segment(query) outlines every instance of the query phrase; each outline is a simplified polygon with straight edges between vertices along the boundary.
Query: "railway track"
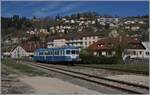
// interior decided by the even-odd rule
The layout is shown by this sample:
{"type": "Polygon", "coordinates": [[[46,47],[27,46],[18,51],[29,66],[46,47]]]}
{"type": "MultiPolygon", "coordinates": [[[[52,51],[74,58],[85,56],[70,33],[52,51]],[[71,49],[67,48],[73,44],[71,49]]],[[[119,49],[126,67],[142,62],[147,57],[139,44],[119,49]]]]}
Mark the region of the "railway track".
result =
{"type": "Polygon", "coordinates": [[[38,67],[44,69],[52,71],[66,75],[76,78],[77,78],[88,81],[89,82],[95,83],[101,85],[108,87],[109,87],[119,90],[126,92],[132,94],[130,93],[137,94],[147,94],[149,90],[149,87],[148,87],[141,85],[134,84],[126,82],[116,80],[112,79],[110,79],[102,77],[92,75],[79,72],[69,70],[65,69],[52,66],[51,66],[48,64],[34,63],[30,62],[32,66],[38,67]]]}

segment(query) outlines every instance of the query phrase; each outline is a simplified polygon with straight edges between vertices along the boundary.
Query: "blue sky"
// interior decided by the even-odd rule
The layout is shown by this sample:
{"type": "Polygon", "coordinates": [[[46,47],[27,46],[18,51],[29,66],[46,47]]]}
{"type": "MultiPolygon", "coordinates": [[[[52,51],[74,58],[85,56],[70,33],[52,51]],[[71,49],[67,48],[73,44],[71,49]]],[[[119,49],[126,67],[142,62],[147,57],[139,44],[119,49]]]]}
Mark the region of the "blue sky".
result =
{"type": "Polygon", "coordinates": [[[1,5],[1,15],[4,16],[11,16],[17,14],[15,15],[25,16],[29,18],[34,17],[32,16],[41,17],[49,16],[53,17],[59,14],[59,15],[63,16],[72,14],[73,13],[90,11],[94,11],[98,13],[103,15],[104,14],[114,15],[123,16],[130,16],[145,15],[149,14],[149,6],[148,1],[21,1],[2,1],[1,5]]]}

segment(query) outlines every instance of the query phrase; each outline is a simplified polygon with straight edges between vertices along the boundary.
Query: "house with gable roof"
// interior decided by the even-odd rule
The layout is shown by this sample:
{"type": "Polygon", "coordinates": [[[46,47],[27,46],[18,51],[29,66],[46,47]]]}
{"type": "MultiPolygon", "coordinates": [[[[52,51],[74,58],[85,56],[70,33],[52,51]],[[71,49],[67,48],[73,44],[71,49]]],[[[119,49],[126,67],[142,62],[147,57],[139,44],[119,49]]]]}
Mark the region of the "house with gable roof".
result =
{"type": "MultiPolygon", "coordinates": [[[[118,42],[119,40],[119,38],[103,38],[105,39],[101,39],[97,41],[97,42],[90,45],[89,47],[92,51],[93,49],[93,55],[100,56],[100,55],[107,56],[107,57],[114,56],[116,53],[114,46],[115,45],[114,42],[118,42]]],[[[125,38],[127,45],[127,47],[125,48],[123,53],[122,54],[123,59],[126,59],[128,57],[133,58],[137,58],[141,59],[139,58],[143,59],[144,58],[144,54],[145,48],[141,41],[140,42],[137,38],[133,37],[127,37],[125,38]]]]}
{"type": "Polygon", "coordinates": [[[27,57],[32,57],[34,55],[34,51],[38,48],[45,47],[45,45],[41,43],[34,41],[26,41],[28,42],[24,42],[19,45],[18,45],[11,50],[10,55],[11,58],[21,58],[26,56],[27,57]]]}

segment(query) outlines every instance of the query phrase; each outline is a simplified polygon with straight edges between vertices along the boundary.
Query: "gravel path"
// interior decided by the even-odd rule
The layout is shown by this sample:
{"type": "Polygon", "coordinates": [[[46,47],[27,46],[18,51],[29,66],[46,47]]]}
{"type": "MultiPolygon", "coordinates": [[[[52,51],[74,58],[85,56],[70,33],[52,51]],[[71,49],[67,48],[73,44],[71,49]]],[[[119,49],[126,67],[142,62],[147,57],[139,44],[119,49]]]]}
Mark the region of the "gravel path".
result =
{"type": "Polygon", "coordinates": [[[104,69],[97,69],[84,67],[74,66],[68,66],[60,65],[56,65],[46,64],[48,65],[56,67],[65,69],[75,71],[84,73],[93,75],[103,77],[114,79],[123,81],[132,83],[139,84],[147,86],[149,86],[149,76],[139,75],[141,74],[135,74],[124,72],[113,71],[104,69]]]}
{"type": "Polygon", "coordinates": [[[55,65],[47,64],[45,65],[55,66],[53,67],[58,67],[59,69],[59,67],[64,69],[71,70],[79,72],[87,73],[92,75],[104,77],[108,76],[117,75],[128,75],[126,74],[130,75],[131,74],[132,76],[132,73],[122,72],[115,71],[103,69],[87,68],[87,67],[73,66],[59,65],[55,65]]]}
{"type": "Polygon", "coordinates": [[[36,94],[37,93],[56,93],[71,94],[71,95],[74,94],[98,94],[98,92],[87,89],[88,88],[81,87],[77,85],[69,83],[70,82],[63,81],[59,79],[55,78],[45,77],[35,76],[37,77],[24,77],[20,78],[20,80],[26,83],[34,88],[36,94]]]}
{"type": "Polygon", "coordinates": [[[149,85],[149,76],[135,75],[117,75],[113,76],[109,76],[106,78],[114,79],[118,80],[125,81],[132,83],[144,85],[148,87],[149,85]]]}

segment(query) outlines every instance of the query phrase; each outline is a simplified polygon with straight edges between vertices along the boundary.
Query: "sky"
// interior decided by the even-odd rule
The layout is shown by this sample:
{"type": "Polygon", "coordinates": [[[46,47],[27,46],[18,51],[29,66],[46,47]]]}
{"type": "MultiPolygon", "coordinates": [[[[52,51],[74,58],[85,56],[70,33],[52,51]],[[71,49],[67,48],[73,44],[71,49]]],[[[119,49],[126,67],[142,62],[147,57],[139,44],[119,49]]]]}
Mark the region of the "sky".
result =
{"type": "Polygon", "coordinates": [[[13,15],[17,15],[24,16],[30,18],[31,18],[34,16],[39,17],[43,17],[47,16],[54,17],[58,15],[63,16],[70,15],[74,13],[81,12],[94,11],[102,15],[107,14],[111,15],[126,16],[131,16],[144,15],[148,15],[149,13],[149,2],[147,1],[2,1],[1,4],[1,15],[7,17],[9,17],[13,15]]]}

